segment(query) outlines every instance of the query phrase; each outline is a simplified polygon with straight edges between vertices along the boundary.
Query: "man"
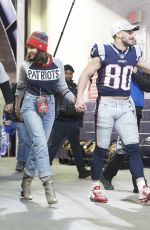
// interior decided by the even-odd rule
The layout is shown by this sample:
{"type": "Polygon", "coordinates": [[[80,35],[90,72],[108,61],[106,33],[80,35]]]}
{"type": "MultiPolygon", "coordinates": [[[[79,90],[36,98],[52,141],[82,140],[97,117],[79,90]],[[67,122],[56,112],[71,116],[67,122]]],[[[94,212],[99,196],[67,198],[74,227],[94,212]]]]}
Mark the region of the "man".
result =
{"type": "MultiPolygon", "coordinates": [[[[133,73],[132,77],[131,86],[131,96],[133,100],[135,105],[137,121],[138,129],[140,129],[140,123],[142,116],[142,110],[144,106],[144,91],[146,92],[150,92],[150,76],[141,72],[141,71],[136,72],[138,73],[133,73]],[[144,80],[144,85],[143,83],[144,80]]],[[[113,177],[116,176],[119,169],[121,165],[125,158],[126,151],[124,146],[121,140],[119,140],[119,145],[118,143],[116,152],[110,160],[108,164],[106,165],[105,166],[102,172],[101,178],[100,179],[103,184],[104,188],[107,190],[114,190],[114,187],[111,182],[112,182],[113,177]]],[[[132,177],[133,184],[134,188],[133,191],[134,193],[138,193],[138,190],[135,179],[132,177]]]]}
{"type": "MultiPolygon", "coordinates": [[[[11,112],[12,110],[13,104],[13,100],[11,92],[11,88],[9,82],[9,78],[2,63],[0,63],[0,88],[2,92],[4,99],[5,103],[4,110],[6,112],[11,112]]],[[[0,124],[0,150],[2,147],[2,127],[0,124]]],[[[1,122],[2,120],[3,113],[2,115],[3,109],[0,113],[1,120],[0,118],[1,122]]]]}
{"type": "MultiPolygon", "coordinates": [[[[56,155],[57,151],[61,144],[63,139],[66,138],[69,140],[74,157],[76,166],[79,173],[79,178],[85,178],[89,176],[90,176],[90,170],[85,169],[85,165],[84,163],[82,151],[79,140],[80,134],[80,127],[82,127],[83,117],[83,112],[79,113],[75,111],[74,104],[70,103],[66,99],[58,97],[56,101],[57,105],[57,113],[50,138],[48,147],[49,151],[50,161],[51,165],[56,155]]],[[[65,77],[68,87],[72,93],[76,96],[77,94],[77,86],[73,81],[73,76],[74,70],[72,66],[68,64],[64,66],[65,73],[65,77]]]]}
{"type": "Polygon", "coordinates": [[[1,62],[0,65],[0,88],[2,92],[5,102],[5,104],[4,111],[9,112],[12,110],[13,104],[12,105],[13,100],[11,92],[11,88],[9,82],[9,78],[5,70],[3,65],[2,64],[1,62]]]}
{"type": "Polygon", "coordinates": [[[114,24],[111,31],[114,40],[114,44],[100,45],[95,44],[91,51],[92,60],[91,61],[84,70],[79,80],[78,91],[76,103],[76,111],[83,111],[87,109],[83,99],[83,94],[88,81],[97,70],[98,75],[97,84],[98,93],[96,113],[96,139],[97,145],[94,151],[91,165],[92,185],[92,189],[90,197],[91,201],[96,202],[107,202],[108,200],[106,196],[101,192],[99,179],[101,174],[103,159],[109,146],[113,125],[121,138],[126,148],[129,158],[129,162],[132,174],[135,177],[139,192],[139,199],[142,204],[150,200],[150,190],[145,183],[142,163],[139,150],[138,130],[135,117],[133,113],[134,107],[129,98],[130,92],[130,83],[133,67],[137,66],[145,72],[150,73],[150,68],[141,57],[141,52],[138,46],[133,45],[135,40],[133,32],[140,29],[138,26],[132,25],[126,20],[121,20],[114,24]]]}
{"type": "Polygon", "coordinates": [[[13,110],[11,116],[11,118],[17,131],[18,137],[17,155],[16,157],[17,161],[16,168],[15,166],[16,171],[21,172],[22,172],[24,168],[28,157],[31,150],[32,141],[31,140],[28,130],[27,130],[25,125],[22,119],[20,119],[16,116],[15,111],[15,95],[17,83],[14,83],[12,87],[12,93],[14,100],[13,110]]]}

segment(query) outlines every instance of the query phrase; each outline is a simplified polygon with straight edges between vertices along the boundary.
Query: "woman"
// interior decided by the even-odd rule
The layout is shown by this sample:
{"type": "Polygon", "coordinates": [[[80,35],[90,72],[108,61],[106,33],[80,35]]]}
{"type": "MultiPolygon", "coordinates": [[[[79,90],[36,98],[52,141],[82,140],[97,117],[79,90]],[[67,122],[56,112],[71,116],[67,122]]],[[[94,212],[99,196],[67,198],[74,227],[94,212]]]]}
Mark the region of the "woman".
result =
{"type": "Polygon", "coordinates": [[[49,157],[47,143],[54,122],[55,114],[55,103],[54,94],[58,92],[70,101],[74,103],[75,98],[68,88],[64,76],[64,69],[63,65],[61,61],[53,57],[47,53],[48,40],[48,36],[43,32],[33,32],[26,42],[27,46],[27,53],[26,60],[21,66],[17,85],[16,96],[16,104],[15,109],[16,113],[19,117],[22,116],[27,129],[28,129],[32,142],[31,152],[28,158],[24,169],[24,173],[21,186],[22,188],[21,197],[27,199],[32,199],[31,194],[30,187],[32,180],[34,177],[37,169],[45,190],[45,194],[49,205],[53,204],[57,202],[53,186],[52,173],[49,162],[49,157]],[[22,97],[24,97],[22,105],[20,111],[20,106],[22,97]]]}

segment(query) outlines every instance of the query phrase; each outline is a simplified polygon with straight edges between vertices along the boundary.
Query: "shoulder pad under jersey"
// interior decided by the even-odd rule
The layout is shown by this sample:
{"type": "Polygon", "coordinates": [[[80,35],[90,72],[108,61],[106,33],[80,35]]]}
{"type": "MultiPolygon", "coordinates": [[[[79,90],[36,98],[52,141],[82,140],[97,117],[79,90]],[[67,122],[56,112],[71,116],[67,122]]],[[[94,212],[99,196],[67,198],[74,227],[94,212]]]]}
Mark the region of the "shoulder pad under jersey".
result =
{"type": "Polygon", "coordinates": [[[95,43],[92,48],[91,51],[90,56],[91,54],[91,58],[98,57],[99,57],[103,60],[104,60],[105,54],[105,49],[103,44],[99,45],[98,45],[95,43]]]}

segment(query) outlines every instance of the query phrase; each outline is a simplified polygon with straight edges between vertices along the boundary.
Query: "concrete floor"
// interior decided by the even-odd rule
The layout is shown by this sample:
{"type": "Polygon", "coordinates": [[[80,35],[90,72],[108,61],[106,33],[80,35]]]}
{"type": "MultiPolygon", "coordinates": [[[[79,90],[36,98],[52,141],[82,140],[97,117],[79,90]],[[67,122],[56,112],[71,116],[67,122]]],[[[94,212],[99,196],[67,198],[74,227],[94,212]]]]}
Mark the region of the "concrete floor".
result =
{"type": "MultiPolygon", "coordinates": [[[[22,201],[19,199],[20,183],[22,177],[22,173],[18,173],[14,170],[16,162],[14,158],[0,158],[0,229],[3,230],[76,230],[80,229],[83,230],[124,230],[129,229],[142,230],[140,229],[149,230],[150,228],[150,206],[142,206],[138,203],[137,194],[132,194],[132,186],[130,174],[128,170],[120,170],[117,176],[114,180],[115,191],[105,191],[109,199],[109,204],[97,204],[90,202],[88,197],[91,184],[90,178],[86,179],[78,179],[78,175],[75,166],[60,165],[57,160],[53,166],[53,170],[55,177],[55,185],[57,197],[59,202],[55,206],[48,208],[41,181],[37,178],[34,179],[32,186],[32,191],[33,201],[22,201]]],[[[150,185],[150,169],[145,169],[145,174],[150,185]]]]}

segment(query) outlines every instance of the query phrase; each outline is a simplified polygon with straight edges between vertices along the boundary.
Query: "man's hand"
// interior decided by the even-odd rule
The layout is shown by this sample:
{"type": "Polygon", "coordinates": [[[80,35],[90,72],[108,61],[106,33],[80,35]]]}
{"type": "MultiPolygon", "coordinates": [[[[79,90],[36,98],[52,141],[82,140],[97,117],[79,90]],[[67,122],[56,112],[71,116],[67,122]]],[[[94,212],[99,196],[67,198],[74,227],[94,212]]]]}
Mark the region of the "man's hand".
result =
{"type": "Polygon", "coordinates": [[[11,102],[10,104],[6,104],[4,107],[4,111],[9,113],[12,112],[13,106],[13,104],[11,102]]]}
{"type": "Polygon", "coordinates": [[[75,106],[76,111],[79,112],[83,112],[87,110],[86,104],[85,103],[83,99],[78,99],[77,97],[76,101],[75,106]]]}

